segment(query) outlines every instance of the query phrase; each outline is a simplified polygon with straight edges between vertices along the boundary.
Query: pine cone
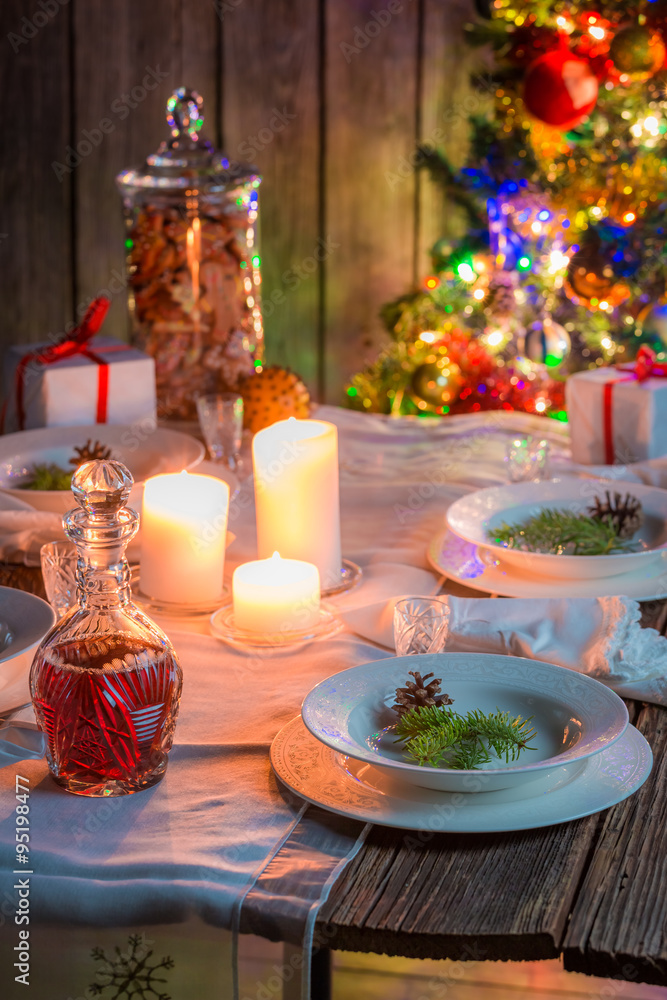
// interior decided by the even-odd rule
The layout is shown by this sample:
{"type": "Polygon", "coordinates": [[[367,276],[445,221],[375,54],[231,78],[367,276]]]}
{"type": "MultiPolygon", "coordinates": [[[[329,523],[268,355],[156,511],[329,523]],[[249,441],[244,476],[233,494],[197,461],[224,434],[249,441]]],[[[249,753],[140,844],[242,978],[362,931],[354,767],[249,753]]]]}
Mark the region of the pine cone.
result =
{"type": "Polygon", "coordinates": [[[77,469],[86,462],[94,460],[108,460],[111,456],[111,449],[105,446],[97,440],[91,443],[91,439],[87,439],[86,443],[80,447],[74,447],[75,456],[69,459],[70,465],[77,469]]]}
{"type": "Polygon", "coordinates": [[[417,671],[409,671],[409,674],[415,678],[414,682],[408,681],[405,687],[399,687],[396,691],[396,703],[392,706],[394,710],[400,716],[417,707],[428,707],[432,706],[439,707],[452,704],[453,700],[446,694],[439,694],[442,679],[434,679],[427,684],[428,679],[434,676],[432,672],[423,676],[417,671]]]}
{"type": "Polygon", "coordinates": [[[644,518],[641,502],[629,493],[624,496],[617,492],[611,500],[610,491],[605,491],[606,502],[596,497],[592,506],[588,508],[588,512],[592,518],[612,524],[619,538],[629,539],[643,524],[644,518]]]}

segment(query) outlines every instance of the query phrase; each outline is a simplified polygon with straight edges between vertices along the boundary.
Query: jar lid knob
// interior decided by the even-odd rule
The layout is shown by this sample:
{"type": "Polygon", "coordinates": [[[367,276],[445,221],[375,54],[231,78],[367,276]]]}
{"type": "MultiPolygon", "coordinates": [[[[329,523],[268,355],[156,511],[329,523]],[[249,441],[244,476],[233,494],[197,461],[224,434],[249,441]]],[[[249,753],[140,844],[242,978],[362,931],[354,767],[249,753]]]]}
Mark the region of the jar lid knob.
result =
{"type": "Polygon", "coordinates": [[[130,471],[121,462],[110,460],[92,460],[81,465],[72,476],[72,492],[77,503],[90,515],[105,516],[115,514],[125,506],[134,482],[130,471]]]}
{"type": "Polygon", "coordinates": [[[171,138],[167,144],[168,149],[196,149],[209,145],[200,133],[204,122],[203,105],[203,99],[197,91],[184,87],[179,87],[172,93],[167,102],[166,109],[166,117],[171,133],[171,138]]]}

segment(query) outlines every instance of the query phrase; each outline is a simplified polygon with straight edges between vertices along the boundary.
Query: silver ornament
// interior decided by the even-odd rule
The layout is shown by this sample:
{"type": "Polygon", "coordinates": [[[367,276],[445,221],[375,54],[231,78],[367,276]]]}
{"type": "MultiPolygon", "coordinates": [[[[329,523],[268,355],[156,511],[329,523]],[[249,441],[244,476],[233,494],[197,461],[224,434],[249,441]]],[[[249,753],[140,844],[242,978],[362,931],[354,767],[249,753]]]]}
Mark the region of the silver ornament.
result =
{"type": "Polygon", "coordinates": [[[530,325],[525,332],[521,352],[526,358],[535,364],[545,365],[552,367],[562,364],[568,356],[571,348],[571,341],[568,333],[564,328],[549,317],[545,317],[530,325]]]}

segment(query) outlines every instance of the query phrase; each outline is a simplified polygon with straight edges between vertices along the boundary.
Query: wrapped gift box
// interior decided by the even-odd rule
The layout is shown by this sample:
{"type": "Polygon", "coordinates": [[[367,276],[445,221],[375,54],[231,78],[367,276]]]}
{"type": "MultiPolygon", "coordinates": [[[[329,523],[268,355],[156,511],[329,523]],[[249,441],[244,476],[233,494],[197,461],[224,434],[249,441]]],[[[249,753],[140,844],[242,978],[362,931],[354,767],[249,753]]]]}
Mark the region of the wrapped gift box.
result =
{"type": "Polygon", "coordinates": [[[566,382],[566,403],[570,427],[572,455],[574,461],[582,464],[625,464],[667,455],[667,377],[651,377],[641,381],[629,370],[614,368],[598,368],[573,374],[566,382]]]}
{"type": "MultiPolygon", "coordinates": [[[[139,421],[156,419],[155,363],[153,358],[119,340],[109,337],[96,337],[86,343],[85,351],[47,364],[31,361],[26,367],[23,380],[24,429],[54,426],[83,425],[98,423],[129,424],[139,421]]],[[[24,356],[49,345],[32,344],[13,346],[7,351],[4,368],[4,393],[7,404],[5,431],[20,430],[16,402],[16,382],[19,363],[24,356]]]]}

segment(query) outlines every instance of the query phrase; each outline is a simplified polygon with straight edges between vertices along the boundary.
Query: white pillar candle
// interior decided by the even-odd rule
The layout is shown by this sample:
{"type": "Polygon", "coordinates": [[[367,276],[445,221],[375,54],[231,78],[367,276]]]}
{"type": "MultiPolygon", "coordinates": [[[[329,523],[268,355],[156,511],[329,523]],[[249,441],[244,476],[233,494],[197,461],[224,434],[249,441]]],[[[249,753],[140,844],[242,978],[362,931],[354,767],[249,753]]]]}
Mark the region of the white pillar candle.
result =
{"type": "Polygon", "coordinates": [[[341,562],[339,487],[337,432],[335,425],[323,421],[290,419],[278,422],[258,432],[253,439],[253,463],[255,479],[258,554],[260,558],[268,558],[276,549],[285,557],[314,563],[318,568],[323,588],[340,582],[341,562]]]}
{"type": "Polygon", "coordinates": [[[274,633],[282,631],[303,630],[315,625],[319,621],[320,598],[320,582],[317,567],[307,562],[290,559],[282,559],[276,551],[271,558],[249,562],[241,565],[235,570],[232,579],[234,622],[237,629],[261,633],[274,633]]]}
{"type": "Polygon", "coordinates": [[[144,490],[141,523],[140,590],[149,597],[171,603],[196,605],[216,601],[222,594],[227,525],[230,490],[225,482],[215,477],[183,473],[159,475],[147,480],[144,490]]]}

